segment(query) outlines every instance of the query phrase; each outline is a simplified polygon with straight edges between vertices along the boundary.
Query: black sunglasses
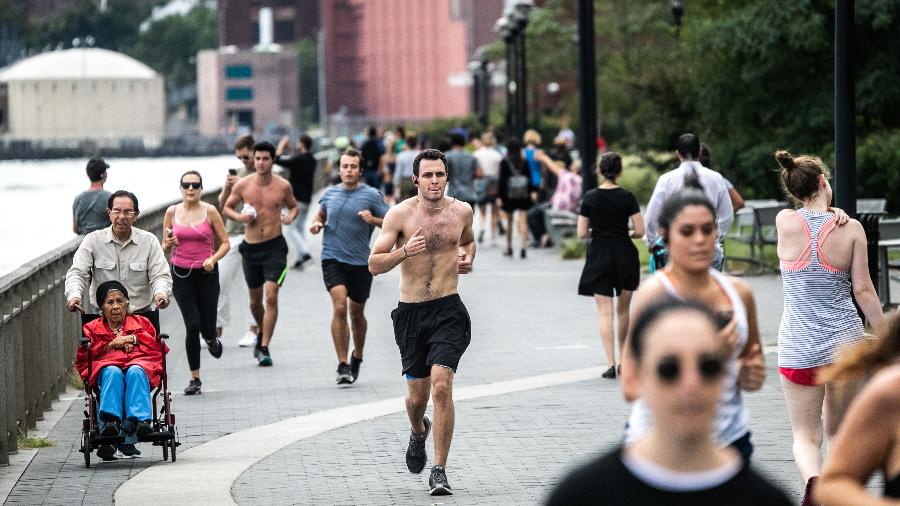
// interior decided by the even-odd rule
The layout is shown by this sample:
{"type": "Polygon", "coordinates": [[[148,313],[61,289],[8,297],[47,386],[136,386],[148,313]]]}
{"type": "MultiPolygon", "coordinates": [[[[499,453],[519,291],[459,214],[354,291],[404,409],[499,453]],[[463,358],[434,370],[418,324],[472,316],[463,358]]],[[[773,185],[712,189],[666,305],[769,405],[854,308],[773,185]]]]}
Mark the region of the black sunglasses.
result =
{"type": "MultiPolygon", "coordinates": [[[[704,353],[699,355],[697,362],[698,371],[700,375],[705,382],[711,382],[717,379],[723,374],[724,368],[723,359],[717,355],[708,353],[704,353]]],[[[674,356],[667,356],[660,360],[656,368],[658,377],[663,383],[672,384],[676,383],[679,379],[681,375],[681,360],[674,356]]]]}
{"type": "Polygon", "coordinates": [[[202,187],[202,183],[198,182],[182,182],[180,185],[182,189],[201,189],[202,187]]]}

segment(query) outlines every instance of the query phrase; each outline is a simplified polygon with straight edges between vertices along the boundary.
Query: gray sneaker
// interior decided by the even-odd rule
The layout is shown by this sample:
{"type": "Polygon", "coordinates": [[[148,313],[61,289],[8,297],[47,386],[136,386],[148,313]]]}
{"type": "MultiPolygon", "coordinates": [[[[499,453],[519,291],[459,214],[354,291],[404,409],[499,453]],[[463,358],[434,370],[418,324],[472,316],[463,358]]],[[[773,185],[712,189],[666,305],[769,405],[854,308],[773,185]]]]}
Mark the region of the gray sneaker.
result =
{"type": "Polygon", "coordinates": [[[349,385],[353,383],[354,379],[351,372],[351,368],[349,364],[343,363],[339,363],[336,373],[336,385],[349,385]]]}
{"type": "Polygon", "coordinates": [[[437,496],[452,495],[452,491],[447,479],[445,469],[442,467],[436,465],[432,467],[429,479],[430,495],[437,496]]]}
{"type": "Polygon", "coordinates": [[[406,453],[406,461],[408,469],[411,473],[418,474],[422,472],[427,461],[427,454],[425,446],[426,441],[431,429],[431,420],[426,414],[423,418],[423,423],[425,427],[425,432],[421,434],[416,433],[411,431],[408,447],[406,453]]]}

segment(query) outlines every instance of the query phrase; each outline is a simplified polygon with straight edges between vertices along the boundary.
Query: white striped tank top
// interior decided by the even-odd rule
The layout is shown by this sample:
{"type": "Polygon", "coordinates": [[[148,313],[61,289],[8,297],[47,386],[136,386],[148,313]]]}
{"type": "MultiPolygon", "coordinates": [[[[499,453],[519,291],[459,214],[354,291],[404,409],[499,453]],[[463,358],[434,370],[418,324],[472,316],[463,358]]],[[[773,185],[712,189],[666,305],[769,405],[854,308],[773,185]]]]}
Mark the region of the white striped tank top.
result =
{"type": "MultiPolygon", "coordinates": [[[[729,445],[749,432],[749,416],[743,404],[739,382],[740,363],[738,358],[746,346],[749,335],[749,329],[746,308],[739,294],[723,274],[714,269],[710,269],[710,274],[723,290],[729,299],[736,321],[738,340],[733,353],[726,362],[723,386],[715,421],[715,433],[717,442],[723,446],[729,445]]],[[[630,443],[644,436],[653,425],[652,414],[643,399],[638,399],[633,405],[625,435],[625,442],[630,443]]],[[[683,299],[662,271],[655,274],[671,296],[683,299]]]]}
{"type": "Polygon", "coordinates": [[[813,212],[801,207],[796,214],[805,223],[810,242],[798,259],[792,262],[781,261],[781,273],[783,281],[784,302],[783,315],[778,335],[779,367],[802,369],[823,366],[832,363],[837,349],[862,341],[865,335],[864,327],[852,300],[850,273],[831,267],[821,250],[821,246],[835,226],[834,214],[827,212],[813,212]]]}

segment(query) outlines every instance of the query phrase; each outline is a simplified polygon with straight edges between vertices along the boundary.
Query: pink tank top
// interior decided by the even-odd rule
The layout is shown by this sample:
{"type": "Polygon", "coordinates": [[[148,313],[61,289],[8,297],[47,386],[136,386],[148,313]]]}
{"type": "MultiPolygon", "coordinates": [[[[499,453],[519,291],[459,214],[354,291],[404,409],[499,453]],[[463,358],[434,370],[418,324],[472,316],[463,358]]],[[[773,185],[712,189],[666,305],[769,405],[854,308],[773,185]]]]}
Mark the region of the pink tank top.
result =
{"type": "MultiPolygon", "coordinates": [[[[171,260],[172,265],[182,268],[201,268],[204,261],[214,253],[214,233],[206,215],[200,224],[186,226],[179,224],[177,217],[178,206],[173,217],[172,230],[179,244],[175,248],[171,260]]],[[[208,205],[205,210],[208,214],[208,205]]]]}

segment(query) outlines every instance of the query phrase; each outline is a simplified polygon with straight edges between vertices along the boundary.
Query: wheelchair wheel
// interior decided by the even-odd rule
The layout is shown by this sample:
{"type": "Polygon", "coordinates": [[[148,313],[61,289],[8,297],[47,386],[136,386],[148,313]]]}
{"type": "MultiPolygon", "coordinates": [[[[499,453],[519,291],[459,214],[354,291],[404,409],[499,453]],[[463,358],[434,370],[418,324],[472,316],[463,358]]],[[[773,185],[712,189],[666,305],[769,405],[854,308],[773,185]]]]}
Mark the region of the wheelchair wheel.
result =
{"type": "Polygon", "coordinates": [[[176,449],[177,443],[173,432],[173,438],[169,441],[167,443],[171,448],[171,461],[174,463],[176,460],[176,449]]]}
{"type": "Polygon", "coordinates": [[[82,451],[84,455],[85,467],[90,469],[91,465],[91,436],[89,431],[83,431],[82,436],[82,451]]]}
{"type": "Polygon", "coordinates": [[[163,459],[164,461],[168,460],[169,445],[168,441],[163,440],[162,442],[161,440],[163,455],[163,459]]]}

